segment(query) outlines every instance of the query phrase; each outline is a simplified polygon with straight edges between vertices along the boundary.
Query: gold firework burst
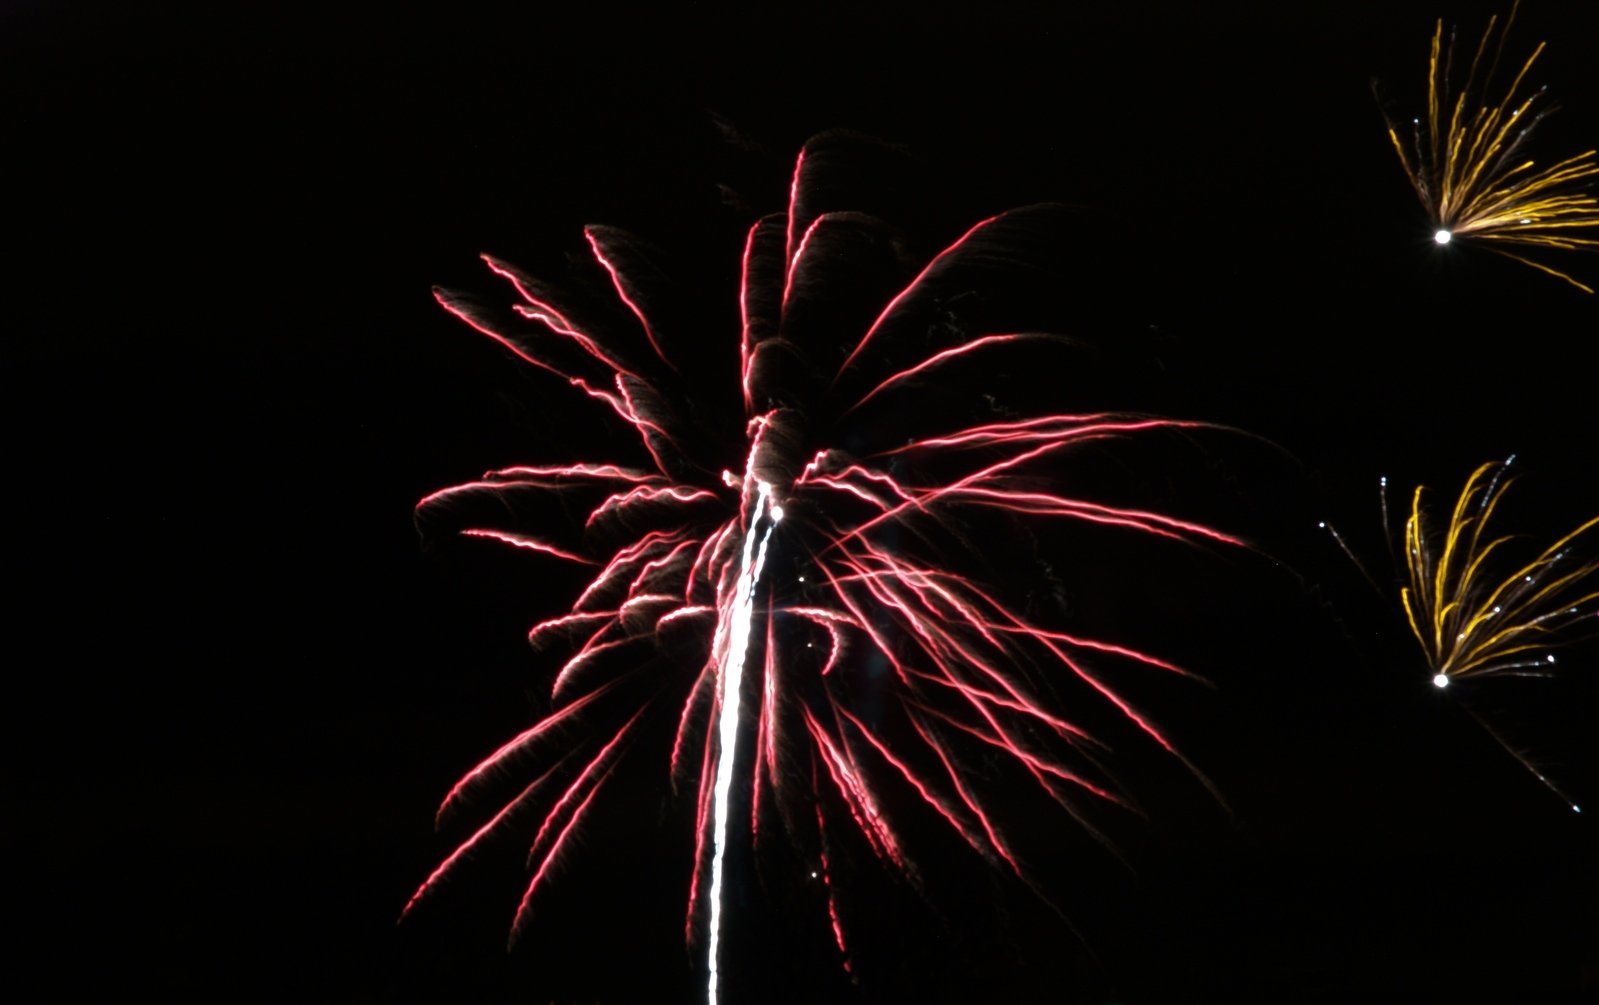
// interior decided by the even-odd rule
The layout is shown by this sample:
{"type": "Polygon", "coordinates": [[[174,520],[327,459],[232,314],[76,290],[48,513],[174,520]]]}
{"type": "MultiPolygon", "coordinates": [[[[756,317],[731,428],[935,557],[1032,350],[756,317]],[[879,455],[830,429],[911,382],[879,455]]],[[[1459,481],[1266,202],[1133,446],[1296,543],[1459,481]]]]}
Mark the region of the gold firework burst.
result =
{"type": "Polygon", "coordinates": [[[1416,488],[1404,533],[1409,585],[1402,590],[1402,598],[1412,631],[1426,652],[1436,686],[1444,687],[1454,678],[1497,675],[1548,676],[1556,662],[1551,647],[1571,639],[1570,630],[1585,621],[1593,628],[1599,620],[1599,556],[1579,557],[1579,548],[1592,542],[1599,515],[1544,548],[1537,557],[1500,579],[1487,570],[1510,537],[1487,537],[1485,528],[1512,480],[1504,475],[1508,462],[1482,464],[1466,481],[1441,538],[1430,531],[1422,510],[1424,487],[1416,488]]]}
{"type": "Polygon", "coordinates": [[[1526,149],[1536,127],[1555,107],[1545,103],[1543,87],[1523,95],[1523,85],[1546,44],[1540,42],[1501,93],[1495,88],[1505,44],[1518,4],[1499,28],[1497,15],[1491,19],[1469,62],[1463,86],[1454,92],[1450,79],[1455,60],[1454,32],[1445,41],[1443,21],[1437,23],[1431,45],[1426,116],[1413,119],[1408,144],[1390,118],[1387,131],[1404,169],[1431,218],[1437,244],[1465,238],[1592,293],[1594,289],[1558,269],[1527,257],[1526,250],[1599,251],[1599,200],[1585,188],[1599,177],[1599,165],[1594,148],[1541,167],[1526,149]]]}

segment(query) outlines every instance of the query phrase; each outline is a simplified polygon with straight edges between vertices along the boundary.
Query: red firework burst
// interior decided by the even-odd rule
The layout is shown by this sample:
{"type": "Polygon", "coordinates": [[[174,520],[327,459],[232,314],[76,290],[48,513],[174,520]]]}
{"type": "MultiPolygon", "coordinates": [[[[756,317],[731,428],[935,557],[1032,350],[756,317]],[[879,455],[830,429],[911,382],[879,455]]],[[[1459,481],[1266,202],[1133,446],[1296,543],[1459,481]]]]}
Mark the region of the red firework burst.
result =
{"type": "MultiPolygon", "coordinates": [[[[859,143],[836,135],[811,140],[797,160],[787,209],[751,226],[742,253],[736,392],[731,389],[733,338],[726,340],[728,388],[696,386],[684,346],[653,306],[659,294],[644,246],[614,228],[587,227],[587,248],[606,297],[571,297],[493,257],[484,260],[516,293],[507,307],[440,290],[438,302],[468,324],[605,407],[642,447],[639,464],[589,462],[503,468],[420,501],[419,527],[487,538],[597,570],[568,612],[533,626],[530,642],[571,649],[553,679],[552,712],[470,770],[445,798],[440,819],[498,798],[500,808],[426,879],[407,911],[488,836],[526,813],[542,817],[531,842],[530,879],[511,927],[514,939],[562,849],[604,792],[621,757],[639,742],[647,708],[676,717],[668,754],[673,784],[693,793],[696,852],[686,925],[692,938],[708,900],[713,1000],[721,856],[731,826],[752,840],[773,820],[810,843],[825,874],[830,836],[853,828],[886,863],[910,871],[899,819],[909,798],[978,854],[1031,882],[982,781],[998,762],[1085,824],[1084,802],[1127,800],[1100,762],[1106,751],[1060,695],[1068,687],[1093,715],[1111,714],[1180,759],[1172,743],[1110,683],[1118,668],[1134,664],[1185,677],[1188,672],[1156,656],[1034,623],[991,583],[959,570],[977,556],[972,520],[1054,518],[1180,541],[1240,544],[1233,536],[1165,514],[1071,497],[1051,487],[1048,475],[1068,450],[1202,424],[1128,414],[1040,414],[961,424],[945,409],[917,408],[918,396],[1021,343],[1059,341],[1049,334],[948,324],[948,300],[1027,267],[1019,252],[1061,214],[1058,207],[1031,207],[989,217],[917,268],[890,227],[839,199],[839,181],[859,143]],[[528,514],[552,497],[583,516],[572,528],[528,514]]],[[[833,929],[842,953],[845,944],[835,886],[828,884],[833,929]]]]}

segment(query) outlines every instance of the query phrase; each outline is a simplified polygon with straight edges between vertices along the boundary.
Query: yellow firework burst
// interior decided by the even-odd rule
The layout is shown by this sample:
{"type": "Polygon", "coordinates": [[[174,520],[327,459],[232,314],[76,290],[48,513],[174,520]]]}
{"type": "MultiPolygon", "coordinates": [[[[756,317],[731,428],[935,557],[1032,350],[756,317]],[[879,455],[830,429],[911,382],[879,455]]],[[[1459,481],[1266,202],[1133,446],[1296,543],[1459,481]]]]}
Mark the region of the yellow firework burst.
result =
{"type": "Polygon", "coordinates": [[[1599,629],[1599,556],[1581,557],[1581,548],[1592,544],[1599,517],[1588,520],[1503,578],[1488,571],[1491,565],[1503,568],[1498,553],[1511,537],[1491,537],[1484,532],[1512,479],[1505,476],[1509,461],[1482,465],[1468,478],[1442,535],[1432,534],[1422,510],[1424,487],[1417,487],[1404,532],[1409,584],[1401,593],[1411,629],[1427,654],[1435,685],[1443,688],[1454,678],[1497,675],[1547,676],[1555,666],[1554,645],[1571,640],[1572,630],[1584,622],[1599,629]]]}
{"type": "Polygon", "coordinates": [[[1599,201],[1585,187],[1599,177],[1595,149],[1542,166],[1525,151],[1534,129],[1554,108],[1544,103],[1543,87],[1523,95],[1523,84],[1546,45],[1540,42],[1501,93],[1496,90],[1506,39],[1517,9],[1513,6],[1501,29],[1497,17],[1491,18],[1472,56],[1459,92],[1450,88],[1455,59],[1453,32],[1446,43],[1441,19],[1431,41],[1426,116],[1413,119],[1408,143],[1390,119],[1388,133],[1405,171],[1430,216],[1438,244],[1465,238],[1592,293],[1593,289],[1564,272],[1526,256],[1525,250],[1599,251],[1599,201]]]}

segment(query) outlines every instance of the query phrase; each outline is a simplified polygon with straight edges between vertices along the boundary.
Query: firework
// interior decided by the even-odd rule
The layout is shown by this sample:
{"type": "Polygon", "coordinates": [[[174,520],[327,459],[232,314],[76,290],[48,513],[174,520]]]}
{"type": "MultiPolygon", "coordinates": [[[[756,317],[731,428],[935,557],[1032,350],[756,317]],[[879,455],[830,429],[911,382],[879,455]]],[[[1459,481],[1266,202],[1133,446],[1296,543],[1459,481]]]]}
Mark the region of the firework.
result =
{"type": "Polygon", "coordinates": [[[739,332],[727,339],[723,366],[693,363],[647,248],[614,228],[587,228],[591,296],[567,294],[494,257],[484,261],[516,294],[506,307],[439,290],[444,308],[599,406],[634,441],[622,460],[504,468],[425,497],[417,508],[422,531],[483,537],[594,571],[569,611],[532,627],[529,641],[569,652],[552,680],[552,712],[469,771],[446,797],[439,819],[470,813],[488,819],[422,884],[408,910],[486,838],[533,817],[529,880],[511,927],[515,940],[552,868],[625,757],[656,765],[691,802],[696,849],[685,928],[691,941],[704,935],[714,1001],[725,847],[759,839],[777,822],[821,873],[838,950],[848,966],[843,907],[828,875],[829,849],[849,833],[905,875],[915,874],[901,813],[939,820],[976,854],[1031,882],[983,782],[1000,765],[1088,827],[1087,805],[1130,803],[1082,718],[1106,715],[1186,763],[1168,738],[1123,695],[1116,676],[1137,669],[1191,677],[1160,657],[1035,622],[989,581],[960,571],[979,563],[978,529],[1039,517],[1190,543],[1240,544],[1234,536],[1162,513],[1061,494],[1048,476],[1072,450],[1204,424],[1121,413],[994,414],[962,424],[951,410],[915,406],[928,389],[1019,347],[1059,345],[1055,335],[952,323],[949,303],[1026,266],[1021,251],[1064,219],[1060,207],[1034,206],[985,218],[927,261],[907,260],[901,235],[851,201],[848,171],[861,143],[832,135],[808,142],[795,167],[787,211],[755,222],[744,241],[738,290],[739,332]],[[644,726],[665,716],[671,725],[653,734],[644,726]]]}
{"type": "Polygon", "coordinates": [[[1404,531],[1408,581],[1401,596],[1412,631],[1426,653],[1435,686],[1444,687],[1457,678],[1497,676],[1548,676],[1557,659],[1550,649],[1566,639],[1571,628],[1585,621],[1591,625],[1597,613],[1599,557],[1581,558],[1581,549],[1591,544],[1599,517],[1587,521],[1508,574],[1490,572],[1510,537],[1492,537],[1484,531],[1513,479],[1506,477],[1508,462],[1483,464],[1468,477],[1441,536],[1430,528],[1421,507],[1425,489],[1417,487],[1404,531]]]}
{"type": "MultiPolygon", "coordinates": [[[[1424,487],[1415,489],[1404,538],[1408,580],[1400,596],[1412,632],[1425,653],[1433,684],[1440,689],[1467,678],[1552,676],[1558,659],[1552,649],[1575,640],[1599,618],[1599,592],[1594,575],[1599,572],[1599,556],[1584,557],[1584,549],[1593,545],[1599,517],[1592,518],[1544,548],[1534,558],[1506,573],[1502,549],[1513,544],[1512,537],[1491,537],[1486,529],[1511,482],[1505,474],[1512,460],[1479,466],[1468,479],[1441,534],[1430,528],[1422,508],[1424,487]]],[[[1491,738],[1576,813],[1581,807],[1479,715],[1466,709],[1491,738]]]]}
{"type": "Polygon", "coordinates": [[[1593,289],[1564,272],[1528,257],[1526,252],[1549,250],[1599,251],[1599,202],[1585,187],[1599,177],[1595,149],[1542,166],[1526,150],[1537,127],[1554,109],[1543,101],[1545,89],[1523,92],[1527,76],[1545,47],[1540,42],[1502,91],[1497,88],[1505,45],[1516,7],[1500,29],[1497,16],[1491,19],[1467,64],[1464,82],[1456,91],[1450,78],[1457,64],[1454,34],[1445,42],[1443,21],[1437,23],[1430,50],[1426,116],[1413,119],[1407,143],[1391,119],[1387,131],[1405,172],[1428,212],[1438,245],[1462,238],[1556,277],[1590,293],[1593,289]]]}

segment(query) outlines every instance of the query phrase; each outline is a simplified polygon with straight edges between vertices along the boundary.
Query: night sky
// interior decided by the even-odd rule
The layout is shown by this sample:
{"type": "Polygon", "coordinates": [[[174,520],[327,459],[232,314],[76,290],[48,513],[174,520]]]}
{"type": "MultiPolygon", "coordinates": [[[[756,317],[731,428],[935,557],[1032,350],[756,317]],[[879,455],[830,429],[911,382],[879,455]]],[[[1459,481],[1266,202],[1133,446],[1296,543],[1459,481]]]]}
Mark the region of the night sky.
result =
{"type": "MultiPolygon", "coordinates": [[[[570,570],[479,542],[421,542],[411,512],[421,496],[499,465],[611,458],[593,408],[438,309],[433,284],[500,294],[480,251],[555,275],[591,221],[625,227],[669,251],[697,298],[731,312],[744,227],[783,205],[794,153],[813,133],[847,128],[908,150],[904,226],[931,252],[1000,209],[1052,200],[1081,214],[1049,308],[1081,343],[1082,364],[1032,376],[1066,410],[1133,409],[1236,426],[1174,455],[1129,451],[1124,472],[1166,509],[1246,536],[1250,552],[1091,541],[1055,570],[1095,630],[1177,659],[1215,685],[1132,688],[1224,798],[1148,750],[1112,758],[1147,813],[1103,816],[1120,857],[1048,813],[1024,836],[1059,913],[952,842],[931,841],[919,891],[858,855],[847,868],[853,974],[845,975],[800,861],[738,891],[734,1000],[1179,1002],[1416,1000],[1578,1002],[1599,994],[1599,839],[1482,722],[1578,803],[1599,805],[1599,642],[1572,645],[1555,680],[1463,683],[1440,694],[1403,620],[1377,485],[1387,475],[1395,515],[1423,483],[1443,510],[1476,465],[1518,455],[1505,526],[1546,542],[1599,512],[1598,297],[1470,247],[1438,248],[1386,137],[1381,105],[1419,109],[1433,21],[1442,15],[1473,40],[1497,5],[1457,2],[661,4],[644,16],[612,6],[489,5],[73,3],[14,0],[0,7],[0,126],[3,142],[10,557],[4,790],[10,983],[32,1001],[83,1001],[138,994],[193,1001],[522,1002],[689,1000],[703,962],[681,944],[688,821],[665,812],[661,778],[632,775],[574,848],[515,953],[504,938],[525,881],[517,841],[475,862],[401,927],[399,909],[465,831],[434,834],[433,810],[458,776],[539,714],[553,664],[525,646],[527,626],[571,604],[570,570]],[[1378,587],[1317,527],[1335,523],[1378,587]]],[[[1540,127],[1539,154],[1563,157],[1599,143],[1599,4],[1526,0],[1511,48],[1550,41],[1534,75],[1561,108],[1540,127]]],[[[705,332],[695,360],[709,367],[737,352],[734,327],[705,332]]],[[[1554,260],[1594,285],[1599,255],[1554,260]]]]}

